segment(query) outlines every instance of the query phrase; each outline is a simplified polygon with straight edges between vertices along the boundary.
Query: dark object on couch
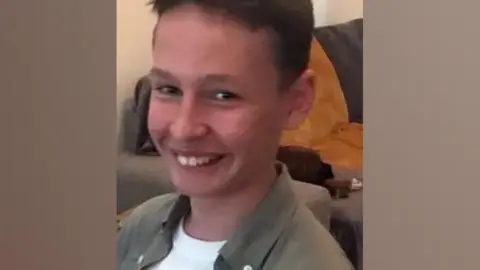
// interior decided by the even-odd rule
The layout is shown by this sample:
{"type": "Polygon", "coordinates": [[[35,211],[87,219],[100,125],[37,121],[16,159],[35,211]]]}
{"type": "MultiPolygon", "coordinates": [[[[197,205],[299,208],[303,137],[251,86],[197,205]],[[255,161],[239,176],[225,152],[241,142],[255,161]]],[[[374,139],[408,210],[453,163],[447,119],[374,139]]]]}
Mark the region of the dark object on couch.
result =
{"type": "Polygon", "coordinates": [[[148,132],[148,128],[147,123],[151,89],[151,83],[148,76],[143,76],[145,77],[140,78],[135,87],[134,94],[134,101],[133,108],[139,120],[138,125],[138,133],[136,138],[135,147],[135,153],[139,155],[158,155],[158,151],[154,147],[152,140],[148,132]]]}
{"type": "Polygon", "coordinates": [[[303,182],[317,185],[327,187],[326,180],[334,178],[331,166],[323,162],[318,154],[311,149],[297,146],[281,146],[277,154],[277,159],[287,165],[287,166],[292,177],[297,180],[303,182]]]}

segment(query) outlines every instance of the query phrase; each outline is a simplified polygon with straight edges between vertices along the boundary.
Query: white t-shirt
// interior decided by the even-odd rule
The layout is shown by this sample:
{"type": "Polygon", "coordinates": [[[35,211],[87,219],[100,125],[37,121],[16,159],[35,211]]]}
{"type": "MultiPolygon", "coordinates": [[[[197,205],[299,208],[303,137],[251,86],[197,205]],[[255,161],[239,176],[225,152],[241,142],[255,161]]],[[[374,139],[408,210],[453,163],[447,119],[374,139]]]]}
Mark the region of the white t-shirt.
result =
{"type": "Polygon", "coordinates": [[[183,219],[175,232],[173,239],[173,247],[171,251],[165,259],[153,267],[152,270],[213,270],[215,261],[218,256],[218,253],[226,241],[212,242],[199,240],[191,237],[185,233],[183,219]]]}

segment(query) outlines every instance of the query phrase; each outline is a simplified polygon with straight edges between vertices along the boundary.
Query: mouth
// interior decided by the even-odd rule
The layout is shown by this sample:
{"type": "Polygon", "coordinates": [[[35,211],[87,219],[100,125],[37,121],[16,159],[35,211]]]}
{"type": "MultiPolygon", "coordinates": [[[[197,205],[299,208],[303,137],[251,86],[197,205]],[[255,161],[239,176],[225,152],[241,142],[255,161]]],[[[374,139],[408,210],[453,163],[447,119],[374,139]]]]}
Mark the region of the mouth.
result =
{"type": "Polygon", "coordinates": [[[174,156],[177,161],[181,166],[193,168],[200,168],[205,167],[212,166],[220,162],[225,156],[226,155],[216,154],[198,154],[178,153],[174,153],[174,156]]]}

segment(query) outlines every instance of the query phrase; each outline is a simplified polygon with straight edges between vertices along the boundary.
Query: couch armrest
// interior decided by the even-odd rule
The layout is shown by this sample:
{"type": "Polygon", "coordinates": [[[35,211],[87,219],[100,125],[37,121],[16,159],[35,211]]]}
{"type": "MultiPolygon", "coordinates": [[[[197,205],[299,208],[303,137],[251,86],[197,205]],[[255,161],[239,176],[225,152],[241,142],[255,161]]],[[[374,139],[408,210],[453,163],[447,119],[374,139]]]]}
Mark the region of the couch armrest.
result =
{"type": "Polygon", "coordinates": [[[117,213],[125,211],[153,197],[174,191],[174,189],[168,178],[168,173],[162,161],[162,157],[152,156],[141,156],[130,153],[123,153],[118,156],[117,173],[117,213]]]}

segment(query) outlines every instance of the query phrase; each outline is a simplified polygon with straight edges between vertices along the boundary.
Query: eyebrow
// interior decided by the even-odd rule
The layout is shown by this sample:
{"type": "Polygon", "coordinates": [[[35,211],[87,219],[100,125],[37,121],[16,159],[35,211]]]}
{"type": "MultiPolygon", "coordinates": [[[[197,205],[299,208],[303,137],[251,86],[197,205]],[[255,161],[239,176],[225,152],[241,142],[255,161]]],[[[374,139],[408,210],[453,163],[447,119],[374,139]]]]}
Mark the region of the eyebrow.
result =
{"type": "Polygon", "coordinates": [[[159,78],[167,80],[174,81],[175,83],[179,83],[179,81],[173,75],[173,74],[168,71],[158,68],[152,68],[149,73],[149,76],[152,78],[159,78]]]}
{"type": "MultiPolygon", "coordinates": [[[[232,76],[227,74],[206,74],[198,79],[195,83],[205,83],[210,82],[223,83],[234,82],[235,80],[236,79],[232,76]]],[[[154,67],[150,71],[150,76],[155,77],[157,77],[175,82],[175,83],[179,84],[179,80],[170,72],[169,71],[154,67]]]]}

